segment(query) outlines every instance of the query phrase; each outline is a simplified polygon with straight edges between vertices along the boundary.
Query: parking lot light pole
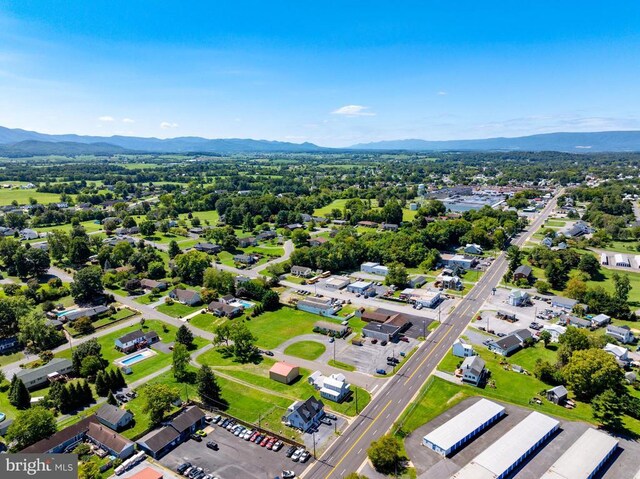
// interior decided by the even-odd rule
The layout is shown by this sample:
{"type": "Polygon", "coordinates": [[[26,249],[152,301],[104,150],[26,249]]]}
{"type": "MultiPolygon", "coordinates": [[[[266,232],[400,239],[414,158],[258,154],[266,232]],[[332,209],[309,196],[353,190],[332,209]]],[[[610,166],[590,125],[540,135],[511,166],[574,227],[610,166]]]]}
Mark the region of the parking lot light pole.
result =
{"type": "Polygon", "coordinates": [[[358,409],[358,389],[356,385],[355,392],[355,399],[356,415],[358,415],[359,414],[358,409]]]}
{"type": "Polygon", "coordinates": [[[313,441],[313,456],[315,460],[316,458],[316,447],[315,434],[315,430],[312,435],[313,441]]]}

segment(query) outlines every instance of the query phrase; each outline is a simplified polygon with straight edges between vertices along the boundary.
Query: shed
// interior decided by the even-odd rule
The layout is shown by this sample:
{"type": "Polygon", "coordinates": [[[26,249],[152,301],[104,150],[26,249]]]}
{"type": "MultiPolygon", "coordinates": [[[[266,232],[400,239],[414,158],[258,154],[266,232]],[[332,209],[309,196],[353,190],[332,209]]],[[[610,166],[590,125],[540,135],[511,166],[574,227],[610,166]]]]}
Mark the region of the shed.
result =
{"type": "Polygon", "coordinates": [[[290,384],[294,382],[300,375],[299,371],[299,367],[282,361],[275,363],[269,371],[269,377],[273,380],[285,384],[290,384]]]}

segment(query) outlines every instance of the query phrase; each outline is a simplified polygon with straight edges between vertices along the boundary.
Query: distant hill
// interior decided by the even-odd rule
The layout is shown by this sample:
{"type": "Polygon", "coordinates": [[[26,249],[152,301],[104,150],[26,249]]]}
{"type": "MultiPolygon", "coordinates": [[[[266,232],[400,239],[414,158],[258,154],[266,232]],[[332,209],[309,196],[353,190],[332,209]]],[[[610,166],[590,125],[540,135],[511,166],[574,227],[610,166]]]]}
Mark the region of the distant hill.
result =
{"type": "Polygon", "coordinates": [[[431,141],[416,139],[395,140],[367,143],[354,145],[350,149],[363,150],[400,150],[423,151],[465,150],[488,151],[502,150],[511,151],[556,151],[582,153],[595,152],[623,152],[640,151],[640,131],[612,131],[608,132],[560,133],[541,134],[511,138],[502,137],[476,140],[463,140],[431,141]]]}
{"type": "Polygon", "coordinates": [[[52,135],[19,129],[11,129],[0,126],[0,145],[14,144],[27,141],[58,143],[70,142],[74,144],[107,144],[129,150],[141,152],[172,153],[206,153],[277,152],[315,152],[329,150],[310,143],[303,143],[299,144],[286,142],[246,139],[208,139],[197,137],[182,137],[166,139],[118,136],[104,137],[69,134],[61,135],[52,135]]]}
{"type": "Polygon", "coordinates": [[[32,140],[28,140],[15,143],[7,144],[0,144],[0,156],[9,157],[23,157],[53,155],[94,155],[99,156],[130,153],[134,152],[115,145],[104,143],[91,143],[87,144],[72,142],[48,142],[32,140]]]}

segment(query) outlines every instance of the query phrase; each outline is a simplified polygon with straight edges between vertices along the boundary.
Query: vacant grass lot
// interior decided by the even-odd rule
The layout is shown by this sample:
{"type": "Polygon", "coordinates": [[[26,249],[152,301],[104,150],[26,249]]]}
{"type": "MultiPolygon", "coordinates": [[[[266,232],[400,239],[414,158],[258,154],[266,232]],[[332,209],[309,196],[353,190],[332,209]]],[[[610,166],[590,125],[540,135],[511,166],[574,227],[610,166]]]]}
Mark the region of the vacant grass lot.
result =
{"type": "Polygon", "coordinates": [[[219,318],[210,313],[201,313],[189,319],[189,323],[198,328],[206,331],[213,332],[216,326],[223,323],[227,319],[223,318],[219,318]]]}
{"type": "Polygon", "coordinates": [[[285,354],[309,360],[314,360],[321,356],[326,350],[325,345],[314,341],[302,341],[291,344],[284,351],[285,354]]]}
{"type": "MultiPolygon", "coordinates": [[[[0,206],[9,205],[15,200],[21,205],[29,204],[31,198],[35,199],[38,203],[45,204],[52,203],[60,201],[60,195],[53,193],[42,193],[38,192],[34,189],[16,189],[0,188],[0,206]]],[[[15,182],[10,183],[15,185],[15,182]]]]}
{"type": "MultiPolygon", "coordinates": [[[[58,230],[68,232],[72,230],[72,226],[71,223],[66,223],[68,224],[43,227],[38,227],[34,228],[38,233],[42,233],[49,232],[54,230],[58,230]]],[[[102,225],[91,220],[89,221],[84,221],[79,224],[84,227],[87,233],[92,233],[102,231],[102,225]]]]}
{"type": "Polygon", "coordinates": [[[155,309],[160,312],[176,318],[180,318],[188,315],[200,310],[204,308],[204,305],[194,306],[190,306],[179,303],[174,301],[172,304],[162,304],[155,309]]]}

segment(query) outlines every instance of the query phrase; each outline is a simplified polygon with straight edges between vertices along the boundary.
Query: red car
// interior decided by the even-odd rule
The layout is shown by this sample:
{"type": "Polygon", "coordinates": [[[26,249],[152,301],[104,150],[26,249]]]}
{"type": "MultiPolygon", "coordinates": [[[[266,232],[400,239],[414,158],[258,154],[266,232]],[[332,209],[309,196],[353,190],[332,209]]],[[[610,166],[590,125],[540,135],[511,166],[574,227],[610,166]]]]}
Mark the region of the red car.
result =
{"type": "Polygon", "coordinates": [[[276,441],[276,439],[274,438],[270,438],[266,446],[267,449],[270,450],[272,449],[276,441]]]}
{"type": "Polygon", "coordinates": [[[265,447],[270,440],[271,438],[268,436],[266,436],[262,441],[260,444],[261,447],[265,447]]]}
{"type": "Polygon", "coordinates": [[[250,438],[249,441],[254,442],[260,433],[258,432],[260,431],[257,431],[253,433],[250,438]]]}

